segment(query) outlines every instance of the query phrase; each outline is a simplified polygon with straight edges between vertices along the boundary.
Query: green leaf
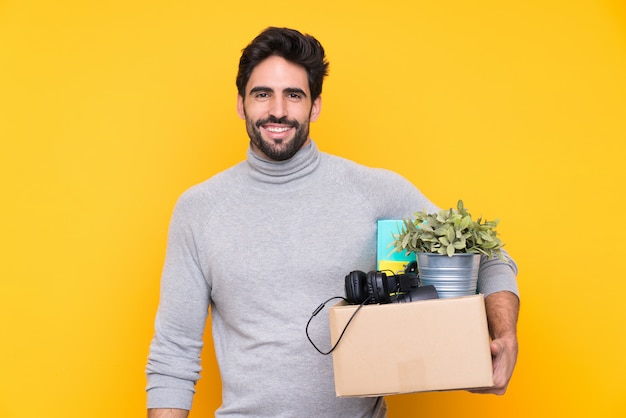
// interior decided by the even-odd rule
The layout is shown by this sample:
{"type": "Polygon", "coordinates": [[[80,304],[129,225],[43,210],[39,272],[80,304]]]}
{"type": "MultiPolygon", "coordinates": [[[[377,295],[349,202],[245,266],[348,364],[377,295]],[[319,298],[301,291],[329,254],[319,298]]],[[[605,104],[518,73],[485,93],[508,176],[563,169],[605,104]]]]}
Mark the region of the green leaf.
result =
{"type": "Polygon", "coordinates": [[[493,241],[493,240],[492,236],[488,234],[488,233],[484,231],[480,231],[479,234],[480,237],[485,241],[489,242],[493,241]]]}
{"type": "Polygon", "coordinates": [[[445,225],[434,230],[435,235],[440,236],[446,236],[447,234],[447,227],[446,229],[445,225]]]}
{"type": "Polygon", "coordinates": [[[446,232],[446,236],[448,240],[448,241],[453,242],[456,236],[456,234],[454,228],[450,226],[448,226],[446,232]]]}
{"type": "Polygon", "coordinates": [[[461,221],[459,227],[459,229],[463,230],[467,228],[468,228],[471,223],[471,216],[464,216],[461,221]]]}
{"type": "Polygon", "coordinates": [[[423,231],[428,232],[432,232],[434,231],[432,227],[428,224],[427,223],[424,223],[420,224],[420,229],[423,231]]]}
{"type": "Polygon", "coordinates": [[[466,247],[466,240],[462,239],[464,240],[455,241],[452,245],[453,245],[455,249],[460,250],[465,249],[466,247]]]}

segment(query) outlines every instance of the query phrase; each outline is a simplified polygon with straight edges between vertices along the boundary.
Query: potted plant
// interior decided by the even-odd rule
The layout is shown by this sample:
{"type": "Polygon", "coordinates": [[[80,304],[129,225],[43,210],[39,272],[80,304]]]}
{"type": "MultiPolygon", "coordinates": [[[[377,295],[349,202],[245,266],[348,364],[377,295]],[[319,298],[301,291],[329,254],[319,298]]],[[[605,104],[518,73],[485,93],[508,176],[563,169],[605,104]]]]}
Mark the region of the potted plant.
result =
{"type": "Polygon", "coordinates": [[[464,206],[463,201],[459,200],[456,208],[442,210],[437,213],[428,213],[424,211],[414,212],[414,219],[404,219],[400,233],[394,234],[392,243],[395,251],[403,251],[416,254],[421,283],[425,285],[434,285],[441,297],[454,297],[475,294],[480,260],[483,255],[489,258],[498,257],[506,261],[501,251],[503,244],[496,231],[499,220],[488,221],[481,218],[475,220],[464,206]]]}

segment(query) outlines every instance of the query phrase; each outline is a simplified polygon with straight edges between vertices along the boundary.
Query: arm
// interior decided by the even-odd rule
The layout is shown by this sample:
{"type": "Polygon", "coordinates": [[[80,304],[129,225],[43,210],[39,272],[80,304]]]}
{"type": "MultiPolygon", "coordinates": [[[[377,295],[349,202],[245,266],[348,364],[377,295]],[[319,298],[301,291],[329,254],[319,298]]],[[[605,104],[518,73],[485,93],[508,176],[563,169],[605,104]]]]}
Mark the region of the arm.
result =
{"type": "Polygon", "coordinates": [[[491,345],[491,350],[493,358],[493,374],[494,386],[489,388],[474,390],[470,391],[474,393],[481,393],[503,395],[506,391],[516,363],[518,352],[518,344],[516,331],[519,308],[519,299],[515,294],[505,291],[489,294],[485,300],[487,317],[490,334],[492,338],[491,345]]]}
{"type": "Polygon", "coordinates": [[[148,418],[187,418],[189,411],[181,409],[148,409],[148,418]]]}
{"type": "Polygon", "coordinates": [[[181,197],[178,202],[173,215],[168,236],[168,242],[161,280],[159,306],[155,321],[155,331],[150,347],[146,369],[147,379],[147,408],[159,411],[157,417],[177,417],[175,409],[186,411],[191,409],[195,385],[200,376],[200,356],[203,345],[203,337],[210,300],[210,286],[205,274],[205,267],[199,254],[202,250],[201,226],[192,211],[197,210],[190,199],[181,197]]]}

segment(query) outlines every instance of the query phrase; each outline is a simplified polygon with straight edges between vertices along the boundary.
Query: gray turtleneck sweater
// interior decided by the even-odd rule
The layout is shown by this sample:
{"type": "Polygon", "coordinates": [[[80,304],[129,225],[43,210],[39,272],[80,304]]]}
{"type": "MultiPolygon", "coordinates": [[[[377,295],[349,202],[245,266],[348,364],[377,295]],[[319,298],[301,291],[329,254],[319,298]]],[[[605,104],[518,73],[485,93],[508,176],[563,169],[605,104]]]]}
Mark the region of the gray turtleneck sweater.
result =
{"type": "MultiPolygon", "coordinates": [[[[161,285],[161,296],[147,368],[148,408],[191,408],[195,382],[200,378],[200,357],[206,320],[211,306],[213,338],[222,381],[222,404],[216,413],[216,417],[384,417],[384,400],[375,398],[337,398],[334,391],[332,357],[320,355],[307,340],[304,327],[315,308],[331,296],[345,296],[343,277],[352,270],[375,270],[377,219],[406,219],[416,210],[438,210],[411,183],[393,172],[365,167],[338,157],[319,152],[312,141],[286,162],[266,162],[249,150],[247,160],[186,191],[178,201],[172,218],[161,285]]],[[[490,268],[483,268],[479,281],[479,291],[486,294],[501,290],[517,292],[515,264],[508,265],[498,260],[489,260],[490,268]]],[[[327,317],[320,313],[309,329],[310,337],[321,346],[330,345],[327,317]]]]}

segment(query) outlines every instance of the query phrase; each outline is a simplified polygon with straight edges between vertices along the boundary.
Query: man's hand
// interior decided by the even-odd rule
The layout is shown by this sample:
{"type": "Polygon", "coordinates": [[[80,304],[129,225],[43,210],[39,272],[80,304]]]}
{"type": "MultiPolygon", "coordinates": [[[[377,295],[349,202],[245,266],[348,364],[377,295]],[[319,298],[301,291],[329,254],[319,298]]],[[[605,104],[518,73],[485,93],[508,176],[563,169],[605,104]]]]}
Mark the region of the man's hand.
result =
{"type": "Polygon", "coordinates": [[[187,418],[189,411],[181,409],[148,409],[148,418],[187,418]]]}
{"type": "Polygon", "coordinates": [[[470,390],[470,392],[475,393],[503,395],[506,391],[514,370],[516,364],[518,352],[518,344],[516,330],[519,308],[519,299],[515,294],[508,292],[498,292],[490,295],[485,299],[489,329],[492,339],[490,346],[493,360],[493,376],[494,386],[487,388],[470,390]]]}

